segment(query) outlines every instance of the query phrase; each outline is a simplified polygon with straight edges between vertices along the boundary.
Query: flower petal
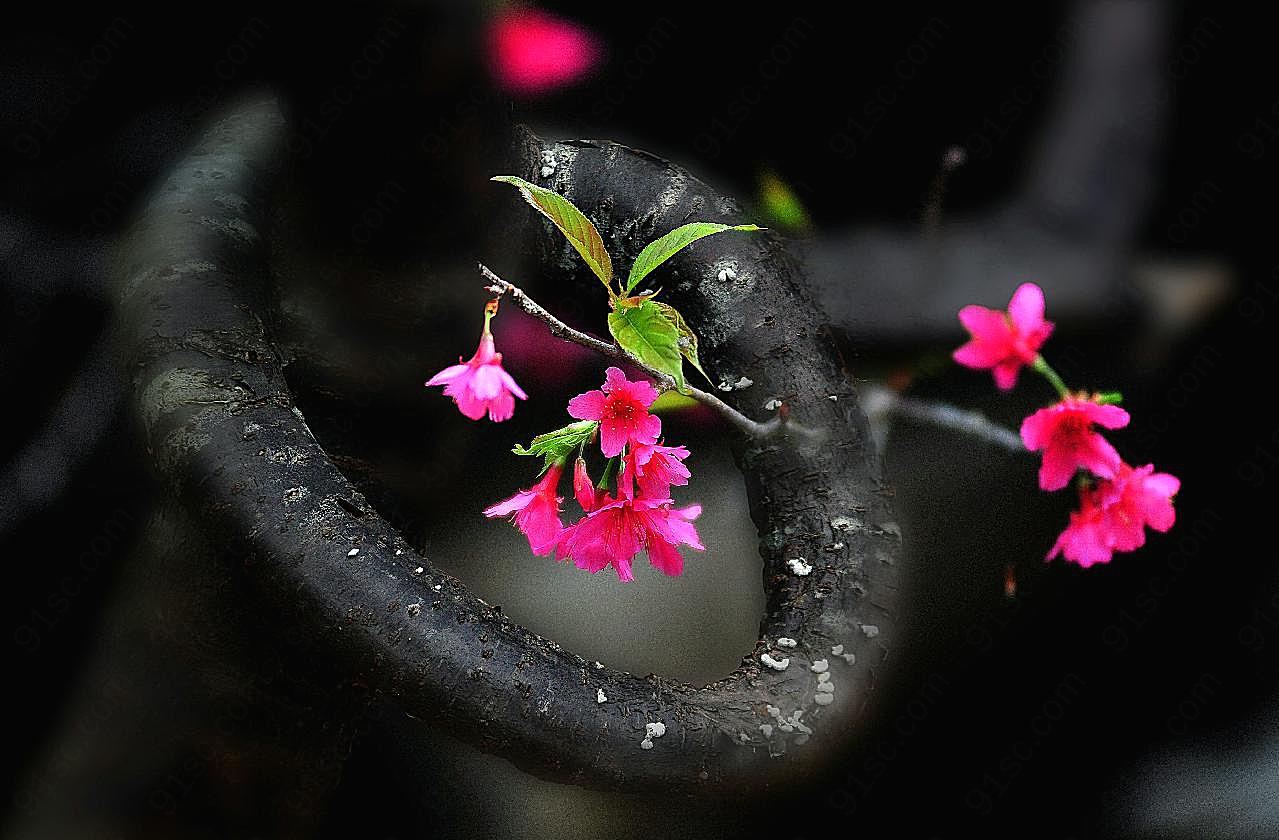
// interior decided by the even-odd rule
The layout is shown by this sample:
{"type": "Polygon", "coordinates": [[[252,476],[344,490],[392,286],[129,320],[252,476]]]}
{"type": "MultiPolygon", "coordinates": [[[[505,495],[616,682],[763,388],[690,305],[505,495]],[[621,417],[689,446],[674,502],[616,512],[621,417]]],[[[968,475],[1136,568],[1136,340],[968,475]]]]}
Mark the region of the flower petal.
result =
{"type": "Polygon", "coordinates": [[[446,368],[433,376],[425,384],[427,387],[447,384],[468,371],[471,367],[467,364],[457,364],[446,368]]]}
{"type": "Polygon", "coordinates": [[[571,399],[568,404],[568,413],[574,418],[584,420],[598,420],[602,418],[606,396],[601,390],[592,390],[576,396],[571,399]]]}
{"type": "Polygon", "coordinates": [[[1009,318],[1018,331],[1024,334],[1032,334],[1040,328],[1044,321],[1045,301],[1042,289],[1034,283],[1024,283],[1015,290],[1008,307],[1009,318]]]}

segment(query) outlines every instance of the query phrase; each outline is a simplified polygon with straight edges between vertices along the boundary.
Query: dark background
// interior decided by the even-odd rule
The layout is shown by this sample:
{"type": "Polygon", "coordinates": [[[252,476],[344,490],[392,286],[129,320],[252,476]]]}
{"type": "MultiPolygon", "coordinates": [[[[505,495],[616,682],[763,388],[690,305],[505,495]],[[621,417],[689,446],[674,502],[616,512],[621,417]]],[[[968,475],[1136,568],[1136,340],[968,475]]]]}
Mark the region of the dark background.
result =
{"type": "MultiPolygon", "coordinates": [[[[83,376],[111,304],[104,277],[112,243],[147,190],[209,117],[245,90],[271,84],[316,150],[301,169],[302,193],[324,198],[317,229],[341,230],[400,171],[415,210],[397,214],[366,248],[370,262],[450,248],[455,178],[417,170],[423,138],[473,139],[488,118],[527,120],[546,136],[615,138],[668,156],[729,191],[749,198],[764,168],[790,182],[811,216],[816,239],[865,223],[916,226],[943,149],[966,144],[971,159],[950,181],[946,214],[978,213],[1018,187],[1054,90],[1027,71],[1055,36],[1070,7],[1029,4],[1010,9],[905,6],[722,8],[656,3],[605,6],[563,3],[550,8],[592,26],[608,45],[609,59],[592,80],[544,99],[511,102],[492,90],[477,54],[483,12],[393,7],[295,11],[175,6],[160,10],[46,10],[43,19],[9,23],[0,37],[0,380],[7,398],[0,555],[5,561],[7,716],[2,775],[15,810],[76,686],[76,675],[157,492],[124,404],[83,376]],[[339,123],[327,123],[325,98],[355,50],[390,17],[405,28],[339,123]],[[64,450],[30,449],[67,399],[83,406],[64,450]],[[758,64],[781,38],[794,47],[775,80],[761,81],[758,64]],[[891,69],[914,44],[927,53],[908,79],[891,69]],[[1034,99],[1009,109],[1011,90],[1027,83],[1034,99]]],[[[1264,89],[1262,24],[1192,2],[1169,7],[1170,95],[1150,200],[1130,247],[1134,266],[1226,278],[1225,297],[1193,307],[1193,317],[1161,333],[1139,299],[1115,319],[1062,323],[1059,340],[1080,348],[1081,380],[1126,391],[1135,426],[1116,437],[1123,453],[1183,478],[1177,529],[1105,568],[1041,567],[1036,556],[1065,517],[1065,500],[1026,499],[1024,487],[978,480],[984,453],[920,430],[902,430],[888,449],[926,613],[876,742],[758,819],[779,836],[957,836],[972,821],[995,833],[1051,837],[1156,832],[1140,815],[1189,808],[1231,787],[1256,808],[1258,824],[1240,806],[1167,829],[1173,836],[1279,835],[1279,789],[1241,781],[1277,778],[1274,636],[1279,630],[1272,545],[1263,535],[1279,452],[1279,425],[1260,403],[1273,378],[1264,342],[1279,306],[1279,274],[1262,244],[1273,230],[1271,164],[1279,138],[1275,93],[1264,89]],[[1015,600],[1002,596],[1004,560],[1017,561],[1023,585],[1015,600]],[[1136,768],[1154,760],[1157,780],[1135,797],[1136,768]],[[966,576],[964,598],[949,599],[956,567],[966,576]],[[1027,511],[1021,520],[990,521],[990,510],[1027,511]]],[[[371,747],[355,753],[329,802],[324,834],[429,835],[438,812],[407,807],[371,747]]],[[[937,358],[962,336],[945,343],[844,338],[856,368],[883,373],[937,358]]],[[[1012,425],[1025,405],[997,401],[981,377],[948,369],[918,378],[916,392],[979,405],[1012,425]]]]}

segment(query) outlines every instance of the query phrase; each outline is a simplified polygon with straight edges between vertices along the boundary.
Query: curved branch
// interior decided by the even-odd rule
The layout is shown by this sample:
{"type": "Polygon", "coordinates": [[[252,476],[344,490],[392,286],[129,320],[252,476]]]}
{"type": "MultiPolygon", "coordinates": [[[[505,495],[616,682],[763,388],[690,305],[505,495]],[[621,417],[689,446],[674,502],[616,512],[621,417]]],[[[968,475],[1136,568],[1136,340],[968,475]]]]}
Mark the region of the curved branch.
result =
{"type": "MultiPolygon", "coordinates": [[[[712,238],[672,260],[671,297],[703,336],[705,364],[724,376],[750,375],[755,390],[782,398],[805,427],[822,430],[823,440],[782,432],[765,440],[741,440],[737,447],[760,534],[768,609],[758,643],[737,669],[712,686],[699,687],[602,668],[515,624],[413,551],[334,466],[295,408],[263,321],[266,249],[261,232],[285,129],[273,100],[237,106],[180,162],[152,197],[122,251],[122,310],[130,325],[135,403],[157,468],[206,526],[219,535],[282,624],[302,633],[319,658],[339,663],[344,679],[370,686],[415,718],[427,719],[538,774],[594,785],[648,784],[688,789],[762,782],[839,746],[862,716],[892,634],[899,538],[852,384],[825,332],[793,261],[774,237],[712,238]],[[735,263],[736,278],[729,287],[716,279],[717,264],[735,263]],[[642,749],[647,723],[664,723],[665,734],[642,749]],[[788,666],[779,672],[761,661],[764,654],[788,666]]],[[[557,182],[612,240],[615,254],[635,255],[642,241],[691,217],[737,219],[737,206],[673,165],[614,144],[574,143],[547,147],[561,160],[557,182]]],[[[524,176],[536,178],[542,146],[531,136],[522,148],[524,176]]],[[[548,255],[557,236],[539,226],[532,239],[548,255]]]]}

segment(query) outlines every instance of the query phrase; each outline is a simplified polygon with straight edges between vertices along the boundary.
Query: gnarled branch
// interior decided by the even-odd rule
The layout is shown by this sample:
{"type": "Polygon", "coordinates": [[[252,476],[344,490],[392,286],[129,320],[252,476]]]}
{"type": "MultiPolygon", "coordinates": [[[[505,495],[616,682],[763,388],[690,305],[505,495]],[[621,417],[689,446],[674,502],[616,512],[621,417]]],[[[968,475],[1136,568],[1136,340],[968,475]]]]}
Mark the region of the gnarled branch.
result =
{"type": "MultiPolygon", "coordinates": [[[[767,607],[757,644],[730,675],[705,688],[620,672],[587,661],[511,621],[413,551],[331,462],[293,403],[263,317],[268,308],[263,225],[285,129],[273,100],[236,107],[181,161],[151,199],[122,250],[122,310],[130,326],[135,400],[157,468],[205,525],[235,551],[265,604],[310,636],[311,649],[342,667],[343,678],[371,686],[415,718],[427,719],[538,774],[594,785],[720,786],[759,783],[835,747],[856,728],[893,635],[899,538],[851,378],[836,353],[793,259],[773,236],[707,239],[671,260],[668,294],[703,337],[703,362],[722,379],[755,383],[725,396],[729,405],[772,395],[811,433],[735,442],[760,536],[767,607]],[[666,734],[641,750],[647,723],[663,722],[666,734]],[[731,263],[736,279],[721,282],[716,272],[731,263]],[[787,667],[777,671],[760,660],[764,654],[787,667]]],[[[691,218],[741,222],[739,207],[676,166],[616,144],[589,142],[544,145],[529,135],[521,148],[524,177],[537,178],[542,150],[559,161],[553,184],[593,218],[616,255],[633,258],[644,242],[691,218]]],[[[532,244],[554,263],[563,257],[560,237],[536,221],[529,228],[532,244]]]]}

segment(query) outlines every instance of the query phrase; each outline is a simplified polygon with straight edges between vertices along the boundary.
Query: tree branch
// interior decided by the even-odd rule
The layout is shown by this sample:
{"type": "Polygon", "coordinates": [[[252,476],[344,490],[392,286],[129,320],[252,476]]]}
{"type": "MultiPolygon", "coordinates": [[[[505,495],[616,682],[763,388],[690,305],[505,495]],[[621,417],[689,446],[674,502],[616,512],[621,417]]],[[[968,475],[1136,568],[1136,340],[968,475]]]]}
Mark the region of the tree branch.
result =
{"type": "MultiPolygon", "coordinates": [[[[417,552],[368,504],[314,438],[290,393],[269,333],[266,224],[287,130],[273,100],[235,105],[159,185],[124,244],[117,269],[138,414],[156,470],[227,552],[228,569],[258,594],[282,638],[305,639],[307,655],[286,657],[295,668],[337,673],[337,685],[371,691],[412,720],[425,720],[540,775],[599,787],[647,786],[683,790],[764,785],[818,761],[843,745],[869,710],[887,651],[895,641],[899,535],[851,378],[822,324],[795,262],[774,236],[708,238],[669,261],[668,294],[702,336],[704,365],[725,381],[753,380],[754,394],[774,395],[815,434],[802,436],[786,425],[766,439],[743,436],[734,443],[759,534],[767,607],[757,642],[733,672],[705,687],[602,668],[513,622],[417,552]],[[642,749],[648,724],[659,722],[666,734],[642,749]],[[737,266],[731,284],[716,279],[719,264],[737,266]]],[[[621,258],[634,258],[642,243],[692,217],[738,220],[738,206],[675,165],[612,143],[543,144],[529,134],[520,145],[516,172],[537,179],[543,150],[558,158],[557,183],[590,216],[621,258]]],[[[530,218],[525,241],[562,280],[563,237],[530,218]]],[[[736,389],[724,401],[739,412],[746,393],[736,389]]]]}
{"type": "Polygon", "coordinates": [[[682,393],[715,410],[738,430],[753,438],[764,438],[782,426],[781,414],[765,424],[753,421],[728,405],[714,395],[687,384],[683,391],[679,390],[675,381],[671,376],[645,363],[616,345],[608,343],[570,327],[533,300],[521,289],[502,279],[482,263],[478,264],[480,272],[491,284],[485,288],[497,295],[509,294],[524,312],[546,324],[552,335],[637,367],[656,380],[661,390],[682,393]]]}

